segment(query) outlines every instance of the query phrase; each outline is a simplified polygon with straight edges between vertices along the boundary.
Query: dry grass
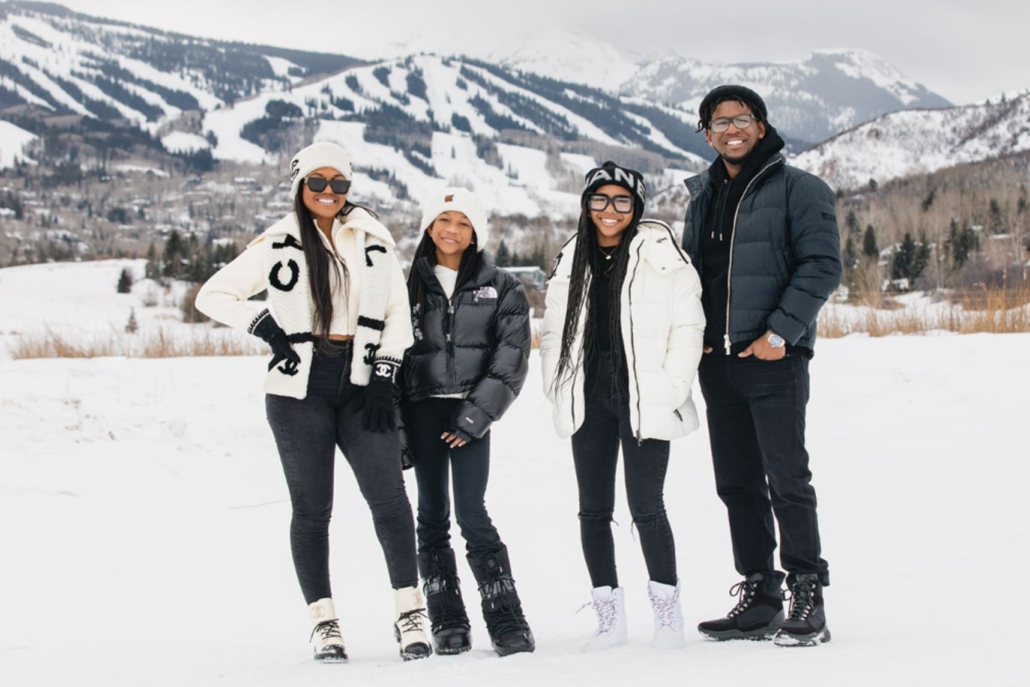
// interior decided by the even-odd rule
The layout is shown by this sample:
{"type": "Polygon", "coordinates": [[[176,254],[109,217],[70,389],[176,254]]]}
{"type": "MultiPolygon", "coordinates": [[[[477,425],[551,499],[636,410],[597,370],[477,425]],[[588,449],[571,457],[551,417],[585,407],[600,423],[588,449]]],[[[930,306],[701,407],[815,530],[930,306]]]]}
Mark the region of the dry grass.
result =
{"type": "Polygon", "coordinates": [[[868,305],[860,305],[848,308],[838,306],[824,309],[819,316],[819,336],[829,338],[837,338],[857,333],[878,337],[897,334],[921,334],[933,331],[945,331],[965,334],[976,333],[1030,333],[1030,287],[1024,286],[1018,289],[985,289],[952,295],[950,299],[925,308],[885,309],[868,305]]]}
{"type": "Polygon", "coordinates": [[[12,359],[121,357],[138,358],[161,358],[207,356],[246,356],[266,354],[268,349],[256,339],[252,341],[235,336],[227,330],[198,329],[191,331],[173,332],[163,328],[128,334],[113,331],[107,334],[97,334],[86,337],[64,335],[48,329],[42,332],[20,336],[9,346],[12,359]]]}

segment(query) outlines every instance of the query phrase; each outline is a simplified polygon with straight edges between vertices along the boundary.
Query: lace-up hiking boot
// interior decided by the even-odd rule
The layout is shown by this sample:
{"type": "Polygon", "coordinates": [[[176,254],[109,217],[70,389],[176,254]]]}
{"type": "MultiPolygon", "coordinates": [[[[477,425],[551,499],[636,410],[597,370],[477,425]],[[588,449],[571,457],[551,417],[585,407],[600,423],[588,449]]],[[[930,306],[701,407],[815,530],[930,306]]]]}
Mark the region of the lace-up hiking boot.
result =
{"type": "Polygon", "coordinates": [[[471,650],[470,625],[461,593],[457,573],[454,549],[446,549],[422,553],[418,557],[419,568],[424,581],[424,589],[431,629],[431,633],[436,646],[436,653],[443,655],[452,655],[471,650]]]}
{"type": "Polygon", "coordinates": [[[432,654],[432,649],[425,632],[424,622],[426,615],[426,610],[422,601],[422,595],[417,587],[409,587],[395,590],[396,609],[398,618],[394,625],[394,631],[395,637],[399,644],[400,655],[405,661],[426,658],[432,654]]]}
{"type": "Polygon", "coordinates": [[[702,622],[698,626],[699,633],[709,639],[720,641],[737,639],[764,640],[771,639],[784,620],[783,599],[779,588],[782,581],[782,574],[777,574],[767,579],[760,573],[754,573],[730,588],[730,595],[738,597],[738,602],[724,618],[702,622]]]}
{"type": "Polygon", "coordinates": [[[817,574],[801,574],[788,576],[788,585],[790,592],[790,609],[787,617],[775,635],[774,643],[779,646],[814,646],[831,641],[831,635],[826,623],[822,587],[817,574]]]}
{"type": "Polygon", "coordinates": [[[684,624],[679,601],[680,591],[679,585],[673,586],[652,581],[648,585],[648,593],[654,615],[655,631],[651,644],[653,648],[672,649],[678,649],[685,647],[684,630],[684,624]]]}
{"type": "Polygon", "coordinates": [[[624,597],[624,591],[621,587],[615,588],[607,586],[592,589],[592,602],[586,605],[592,606],[597,615],[598,625],[596,630],[583,647],[583,651],[588,652],[600,651],[624,645],[628,642],[628,637],[624,597]]]}
{"type": "Polygon", "coordinates": [[[507,549],[503,548],[498,552],[484,556],[468,557],[469,564],[478,583],[484,617],[493,647],[499,655],[504,656],[516,653],[534,651],[535,645],[533,634],[523,614],[521,603],[515,588],[515,583],[511,575],[507,549]]]}
{"type": "Polygon", "coordinates": [[[342,662],[348,660],[332,598],[323,598],[309,605],[309,616],[313,624],[310,640],[314,648],[314,658],[319,661],[336,662],[342,662]]]}

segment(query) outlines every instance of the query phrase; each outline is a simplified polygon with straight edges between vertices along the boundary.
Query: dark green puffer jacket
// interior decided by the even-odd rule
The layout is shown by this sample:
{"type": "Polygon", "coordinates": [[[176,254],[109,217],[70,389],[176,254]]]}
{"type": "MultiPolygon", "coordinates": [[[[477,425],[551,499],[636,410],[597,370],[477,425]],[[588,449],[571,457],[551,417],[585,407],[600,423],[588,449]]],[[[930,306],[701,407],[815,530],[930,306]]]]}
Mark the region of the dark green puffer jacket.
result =
{"type": "MultiPolygon", "coordinates": [[[[817,177],[787,164],[782,155],[773,155],[751,182],[739,203],[730,249],[729,300],[727,324],[728,348],[741,349],[769,330],[779,333],[791,345],[813,350],[816,334],[816,319],[819,310],[839,284],[841,275],[839,231],[835,214],[835,197],[828,185],[817,177]]],[[[685,181],[691,195],[686,212],[683,245],[698,272],[703,275],[704,267],[700,249],[700,238],[713,193],[708,170],[685,181]]]]}

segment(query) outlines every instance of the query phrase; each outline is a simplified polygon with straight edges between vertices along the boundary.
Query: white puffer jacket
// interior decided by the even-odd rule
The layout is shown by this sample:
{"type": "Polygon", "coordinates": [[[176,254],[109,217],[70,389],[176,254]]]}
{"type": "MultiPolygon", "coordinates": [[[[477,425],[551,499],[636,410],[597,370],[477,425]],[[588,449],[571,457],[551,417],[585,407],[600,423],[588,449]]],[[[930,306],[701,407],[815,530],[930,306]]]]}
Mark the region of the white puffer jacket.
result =
{"type": "MultiPolygon", "coordinates": [[[[705,319],[700,299],[701,282],[689,259],[679,248],[669,226],[660,221],[642,220],[630,245],[629,262],[621,293],[621,328],[628,370],[630,422],[637,440],[650,439],[669,440],[683,436],[699,428],[698,416],[690,393],[702,353],[705,319]]],[[[571,437],[583,424],[585,407],[583,353],[583,329],[587,318],[585,312],[581,314],[571,353],[575,368],[557,389],[553,383],[557,369],[566,314],[571,270],[576,242],[574,237],[563,248],[556,261],[555,271],[548,284],[541,347],[544,391],[553,405],[553,421],[559,437],[571,437]]]]}

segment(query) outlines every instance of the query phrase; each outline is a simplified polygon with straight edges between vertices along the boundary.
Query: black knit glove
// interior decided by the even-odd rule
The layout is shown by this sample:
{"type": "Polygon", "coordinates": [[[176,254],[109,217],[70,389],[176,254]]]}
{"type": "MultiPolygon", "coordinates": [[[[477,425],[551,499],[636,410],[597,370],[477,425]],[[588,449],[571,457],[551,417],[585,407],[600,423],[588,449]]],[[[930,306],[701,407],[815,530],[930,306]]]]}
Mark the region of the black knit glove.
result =
{"type": "Polygon", "coordinates": [[[280,361],[287,360],[287,368],[295,369],[300,362],[300,357],[293,349],[289,342],[287,335],[266,309],[259,317],[255,324],[251,326],[250,332],[267,342],[273,351],[273,358],[267,369],[272,370],[280,361]]]}
{"type": "Polygon", "coordinates": [[[373,365],[371,378],[364,392],[362,408],[362,419],[364,429],[375,432],[383,432],[396,430],[396,402],[399,392],[395,379],[399,365],[393,361],[378,359],[373,365]]]}

